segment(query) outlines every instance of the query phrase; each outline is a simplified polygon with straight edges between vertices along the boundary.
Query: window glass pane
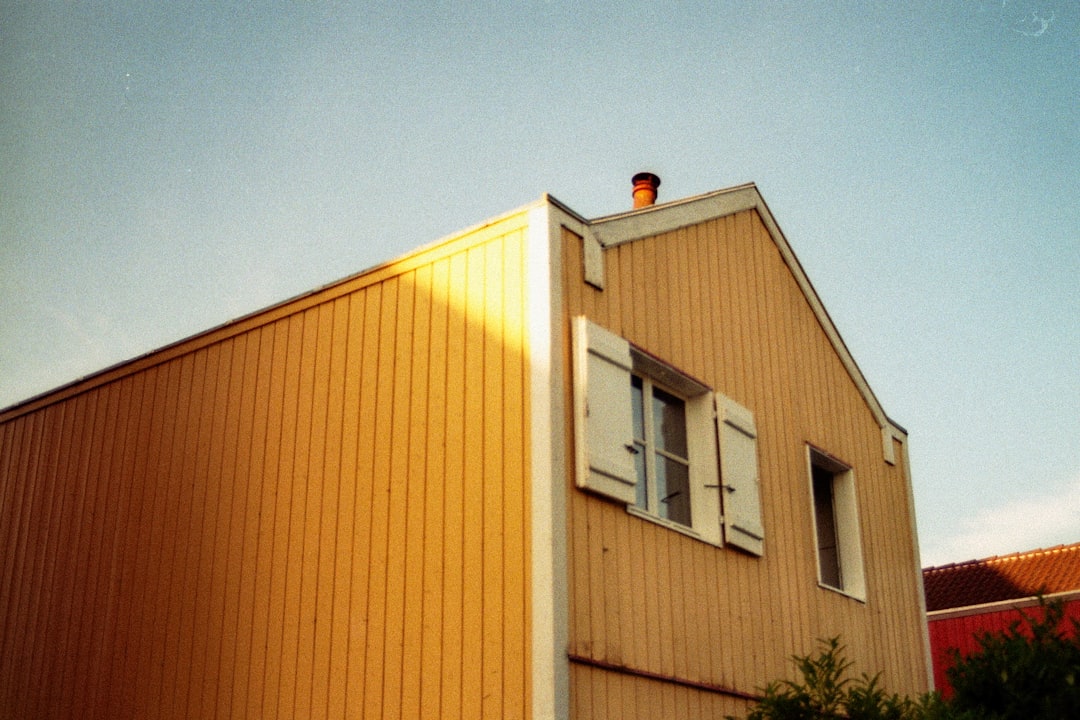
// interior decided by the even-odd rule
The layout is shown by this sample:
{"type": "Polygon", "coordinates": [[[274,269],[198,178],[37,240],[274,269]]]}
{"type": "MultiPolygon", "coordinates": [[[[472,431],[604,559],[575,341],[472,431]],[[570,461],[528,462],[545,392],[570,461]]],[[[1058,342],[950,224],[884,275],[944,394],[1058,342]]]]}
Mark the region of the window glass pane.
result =
{"type": "Polygon", "coordinates": [[[634,446],[637,451],[634,456],[634,460],[636,472],[636,498],[635,505],[640,508],[646,510],[648,509],[648,487],[646,473],[646,450],[644,445],[635,441],[634,446]]]}
{"type": "Polygon", "coordinates": [[[822,583],[842,590],[842,583],[833,494],[833,474],[815,465],[812,469],[815,518],[817,529],[818,552],[821,578],[822,583]]]}
{"type": "Polygon", "coordinates": [[[632,376],[632,397],[633,419],[633,434],[635,439],[645,441],[644,420],[643,383],[642,378],[636,376],[632,376]]]}
{"type": "Polygon", "coordinates": [[[691,525],[689,476],[687,464],[656,454],[657,480],[657,490],[660,503],[659,516],[689,526],[691,525]]]}
{"type": "Polygon", "coordinates": [[[653,390],[653,419],[656,436],[655,440],[657,448],[687,459],[687,439],[684,402],[678,398],[658,389],[653,390]]]}

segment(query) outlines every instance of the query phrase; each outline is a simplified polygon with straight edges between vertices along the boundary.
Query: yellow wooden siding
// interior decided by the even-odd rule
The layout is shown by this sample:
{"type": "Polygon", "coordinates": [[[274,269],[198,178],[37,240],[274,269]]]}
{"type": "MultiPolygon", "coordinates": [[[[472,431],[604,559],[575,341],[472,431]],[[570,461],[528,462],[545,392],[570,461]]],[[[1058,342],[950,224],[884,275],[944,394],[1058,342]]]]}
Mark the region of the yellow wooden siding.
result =
{"type": "Polygon", "coordinates": [[[0,717],[278,717],[526,717],[531,702],[529,644],[528,408],[524,215],[511,218],[71,386],[0,417],[0,717]]]}
{"type": "MultiPolygon", "coordinates": [[[[564,230],[564,347],[569,347],[569,318],[581,313],[751,409],[757,421],[765,535],[765,556],[757,559],[730,548],[718,549],[627,513],[622,507],[569,487],[570,654],[654,674],[748,693],[792,671],[789,656],[813,651],[815,638],[839,635],[860,668],[882,674],[889,688],[913,693],[926,689],[916,557],[903,468],[883,462],[880,429],[756,212],[751,210],[604,250],[605,288],[602,292],[583,283],[581,238],[564,230]],[[806,450],[808,442],[837,456],[854,467],[867,585],[866,604],[818,586],[806,450]]],[[[612,696],[610,671],[574,666],[574,708],[591,701],[586,717],[616,716],[618,707],[649,707],[648,714],[659,712],[663,681],[633,682],[635,695],[612,696]],[[599,708],[593,681],[610,684],[599,708]]]]}

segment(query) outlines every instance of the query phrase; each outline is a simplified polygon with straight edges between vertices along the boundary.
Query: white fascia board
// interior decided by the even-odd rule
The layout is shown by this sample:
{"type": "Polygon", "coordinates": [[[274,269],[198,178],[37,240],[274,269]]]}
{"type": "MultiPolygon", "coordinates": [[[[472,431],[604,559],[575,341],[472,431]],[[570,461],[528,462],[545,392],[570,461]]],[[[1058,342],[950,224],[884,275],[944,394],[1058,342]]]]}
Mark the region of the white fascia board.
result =
{"type": "Polygon", "coordinates": [[[842,362],[849,375],[864,398],[879,427],[884,428],[893,424],[887,416],[842,338],[811,282],[768,208],[764,200],[754,187],[759,203],[756,209],[817,318],[842,362]]]}
{"type": "Polygon", "coordinates": [[[752,209],[756,210],[845,368],[865,400],[878,425],[883,429],[892,427],[905,435],[904,430],[890,421],[844,342],[808,277],[756,186],[752,183],[680,200],[596,219],[588,223],[595,238],[606,248],[752,209]]]}
{"type": "MultiPolygon", "coordinates": [[[[930,611],[926,613],[927,621],[941,620],[1015,609],[1019,610],[1030,607],[1036,607],[1041,603],[1038,596],[1025,597],[967,606],[930,611]]],[[[1080,590],[1072,590],[1053,593],[1042,596],[1042,602],[1058,601],[1065,603],[1080,600],[1080,590]]]]}
{"type": "Polygon", "coordinates": [[[595,219],[589,223],[597,238],[605,248],[667,232],[756,207],[763,202],[755,186],[750,184],[733,188],[716,191],[680,200],[595,219]]]}

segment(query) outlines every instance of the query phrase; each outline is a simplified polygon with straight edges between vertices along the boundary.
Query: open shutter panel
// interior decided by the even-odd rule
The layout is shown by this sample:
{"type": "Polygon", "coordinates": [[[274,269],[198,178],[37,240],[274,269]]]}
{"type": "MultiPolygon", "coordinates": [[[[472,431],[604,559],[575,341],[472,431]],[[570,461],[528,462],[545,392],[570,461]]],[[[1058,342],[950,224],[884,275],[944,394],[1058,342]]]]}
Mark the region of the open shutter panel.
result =
{"type": "Polygon", "coordinates": [[[723,487],[725,535],[729,543],[756,555],[762,555],[764,534],[761,516],[761,508],[756,445],[756,431],[752,412],[722,395],[717,395],[721,468],[721,482],[723,487]]]}
{"type": "Polygon", "coordinates": [[[632,406],[630,373],[632,365],[629,342],[581,317],[574,319],[574,388],[577,485],[593,492],[623,503],[632,504],[636,498],[636,473],[634,463],[632,406]]]}
{"type": "Polygon", "coordinates": [[[692,498],[693,528],[703,540],[717,546],[722,546],[721,501],[715,413],[712,392],[704,392],[688,399],[686,404],[689,452],[691,465],[690,472],[692,498]]]}

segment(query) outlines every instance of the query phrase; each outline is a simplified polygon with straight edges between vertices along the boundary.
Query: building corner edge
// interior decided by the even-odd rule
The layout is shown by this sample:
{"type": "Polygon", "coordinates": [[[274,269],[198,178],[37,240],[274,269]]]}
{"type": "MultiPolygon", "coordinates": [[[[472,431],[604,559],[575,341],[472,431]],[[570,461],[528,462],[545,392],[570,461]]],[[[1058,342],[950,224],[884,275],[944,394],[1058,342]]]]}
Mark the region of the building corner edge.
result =
{"type": "Polygon", "coordinates": [[[563,350],[561,286],[561,224],[558,220],[559,206],[546,199],[528,210],[527,273],[529,359],[531,476],[530,489],[531,569],[531,714],[536,720],[569,718],[568,613],[566,535],[566,452],[562,423],[556,421],[565,416],[563,350]]]}

